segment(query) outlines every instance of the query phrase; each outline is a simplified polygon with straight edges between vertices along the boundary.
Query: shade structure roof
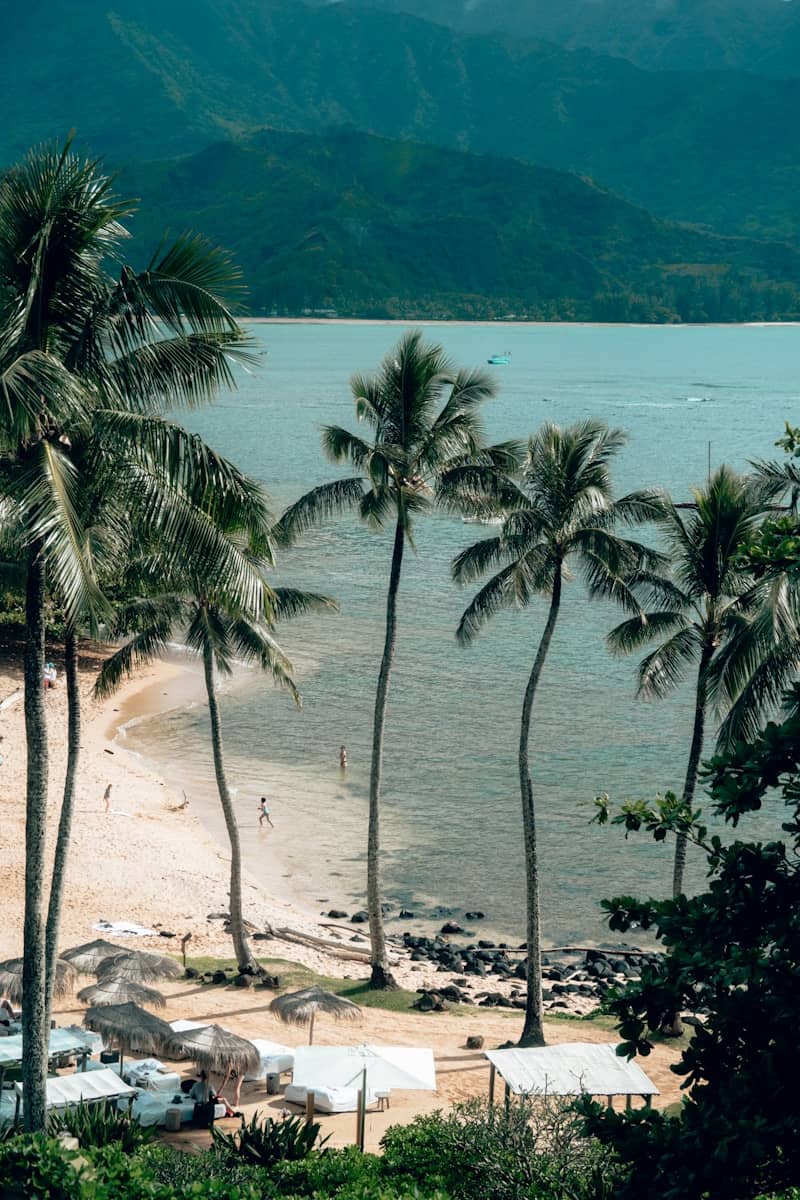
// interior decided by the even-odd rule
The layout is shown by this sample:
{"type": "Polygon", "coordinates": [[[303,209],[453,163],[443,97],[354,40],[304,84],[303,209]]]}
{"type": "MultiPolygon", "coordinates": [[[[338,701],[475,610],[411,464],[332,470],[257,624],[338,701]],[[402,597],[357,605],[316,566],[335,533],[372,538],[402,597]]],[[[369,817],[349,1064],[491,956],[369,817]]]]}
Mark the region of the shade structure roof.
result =
{"type": "Polygon", "coordinates": [[[260,1056],[255,1046],[250,1042],[217,1025],[211,1024],[197,1029],[173,1033],[166,1048],[166,1055],[191,1059],[202,1069],[211,1072],[223,1072],[229,1068],[242,1074],[256,1072],[260,1067],[260,1056]]]}
{"type": "Polygon", "coordinates": [[[84,1015],[84,1023],[87,1028],[101,1034],[108,1041],[127,1051],[140,1051],[146,1054],[162,1054],[173,1032],[165,1021],[133,1003],[125,1003],[91,1008],[84,1015]]]}
{"type": "Polygon", "coordinates": [[[77,993],[77,998],[82,1002],[96,1006],[114,1005],[127,1003],[144,1004],[162,1008],[166,1005],[163,995],[156,990],[123,976],[113,974],[104,977],[95,984],[88,986],[77,993]]]}
{"type": "Polygon", "coordinates": [[[292,1082],[312,1090],[314,1084],[331,1087],[360,1086],[365,1069],[367,1073],[366,1085],[368,1090],[377,1091],[400,1089],[432,1091],[436,1089],[434,1058],[432,1049],[364,1044],[356,1046],[299,1046],[295,1052],[295,1063],[292,1082]]]}
{"type": "Polygon", "coordinates": [[[615,1044],[567,1043],[553,1046],[485,1051],[485,1055],[497,1070],[514,1094],[567,1096],[582,1095],[659,1095],[658,1090],[637,1063],[618,1056],[615,1044]]]}
{"type": "MultiPolygon", "coordinates": [[[[19,1003],[23,1000],[22,980],[23,958],[13,958],[0,963],[0,994],[5,994],[14,1003],[19,1003]]],[[[76,970],[72,964],[59,958],[56,962],[56,969],[54,987],[54,996],[61,997],[68,994],[73,988],[77,974],[76,970]]]]}
{"type": "Polygon", "coordinates": [[[343,997],[316,987],[311,987],[296,992],[286,993],[275,998],[270,1005],[270,1010],[284,1022],[310,1026],[309,1041],[313,1040],[313,1027],[316,1016],[323,1014],[338,1020],[356,1020],[361,1017],[362,1011],[359,1006],[343,997]]]}
{"type": "Polygon", "coordinates": [[[60,957],[69,962],[82,974],[94,975],[102,963],[112,957],[128,953],[127,948],[116,945],[101,938],[85,943],[62,952],[60,957]]]}
{"type": "MultiPolygon", "coordinates": [[[[97,1039],[88,1031],[75,1026],[63,1028],[57,1028],[50,1031],[48,1055],[51,1059],[63,1054],[90,1052],[94,1049],[97,1039]]],[[[0,1039],[0,1069],[21,1063],[23,1055],[23,1036],[19,1034],[0,1039]]]]}
{"type": "MultiPolygon", "coordinates": [[[[100,1100],[106,1100],[122,1096],[135,1095],[139,1090],[124,1083],[118,1074],[109,1068],[91,1072],[77,1072],[73,1074],[48,1078],[46,1082],[46,1108],[60,1108],[100,1100]]],[[[15,1083],[15,1090],[20,1097],[24,1094],[23,1084],[15,1083]]]]}
{"type": "Polygon", "coordinates": [[[177,979],[184,973],[176,960],[163,955],[132,950],[119,949],[115,955],[107,957],[100,962],[96,970],[98,979],[104,979],[111,975],[123,977],[139,983],[146,983],[161,979],[177,979]]]}

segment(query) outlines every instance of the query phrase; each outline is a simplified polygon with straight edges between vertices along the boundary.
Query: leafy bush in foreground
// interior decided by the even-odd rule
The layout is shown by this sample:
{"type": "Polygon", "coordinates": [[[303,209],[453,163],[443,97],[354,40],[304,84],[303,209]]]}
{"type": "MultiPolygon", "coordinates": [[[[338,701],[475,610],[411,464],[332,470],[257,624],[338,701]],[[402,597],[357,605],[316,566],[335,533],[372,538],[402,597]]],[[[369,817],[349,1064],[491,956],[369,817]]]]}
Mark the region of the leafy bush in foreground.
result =
{"type": "Polygon", "coordinates": [[[127,1112],[119,1110],[114,1102],[97,1104],[80,1104],[76,1107],[51,1115],[49,1123],[49,1132],[56,1134],[63,1131],[78,1139],[82,1149],[116,1144],[127,1154],[153,1139],[156,1131],[154,1126],[144,1127],[127,1112]]]}
{"type": "Polygon", "coordinates": [[[257,1110],[248,1123],[242,1116],[239,1129],[229,1133],[212,1126],[213,1151],[224,1157],[238,1157],[268,1169],[281,1162],[305,1159],[315,1148],[320,1149],[329,1138],[320,1139],[321,1127],[317,1122],[306,1123],[300,1116],[290,1116],[275,1120],[270,1117],[263,1118],[257,1110]]]}
{"type": "Polygon", "coordinates": [[[389,1128],[382,1141],[385,1152],[382,1167],[385,1176],[412,1180],[427,1188],[440,1188],[457,1200],[593,1200],[613,1195],[618,1172],[614,1156],[581,1134],[581,1122],[566,1103],[552,1098],[491,1107],[479,1099],[457,1106],[447,1115],[440,1112],[421,1116],[408,1125],[389,1128]]]}
{"type": "Polygon", "coordinates": [[[155,1182],[168,1188],[171,1194],[181,1197],[191,1194],[192,1187],[199,1183],[220,1182],[231,1188],[256,1188],[259,1196],[273,1196],[272,1176],[268,1177],[261,1167],[212,1153],[192,1154],[177,1149],[162,1142],[157,1142],[144,1147],[137,1152],[136,1158],[155,1182]]]}

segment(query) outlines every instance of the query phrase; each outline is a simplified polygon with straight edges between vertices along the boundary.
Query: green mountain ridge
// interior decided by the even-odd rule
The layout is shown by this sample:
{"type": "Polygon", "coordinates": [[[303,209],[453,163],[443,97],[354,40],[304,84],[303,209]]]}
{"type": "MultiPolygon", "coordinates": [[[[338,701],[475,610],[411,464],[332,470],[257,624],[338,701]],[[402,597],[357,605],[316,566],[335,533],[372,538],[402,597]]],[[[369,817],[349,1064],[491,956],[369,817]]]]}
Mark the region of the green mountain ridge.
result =
{"type": "Polygon", "coordinates": [[[325,136],[265,131],[246,143],[220,143],[176,160],[128,165],[121,173],[117,190],[141,197],[141,211],[134,223],[136,245],[151,246],[164,229],[196,228],[230,248],[244,268],[252,312],[297,315],[305,311],[333,310],[340,315],[394,317],[662,320],[792,319],[800,314],[800,252],[786,245],[719,237],[661,220],[578,177],[522,163],[344,131],[325,136]]]}
{"type": "Polygon", "coordinates": [[[332,4],[317,9],[293,0],[115,0],[108,11],[83,0],[60,6],[53,0],[32,0],[5,23],[5,119],[0,135],[0,161],[11,162],[31,144],[77,127],[81,142],[120,161],[147,160],[195,151],[215,139],[246,137],[264,125],[314,132],[345,125],[378,135],[521,159],[585,175],[661,216],[704,224],[723,232],[793,238],[800,233],[800,80],[768,80],[736,73],[646,73],[619,59],[506,37],[472,36],[408,16],[332,4]]]}
{"type": "Polygon", "coordinates": [[[515,37],[541,38],[571,49],[586,48],[600,54],[618,56],[646,69],[703,71],[724,69],[743,70],[780,78],[800,75],[800,5],[783,0],[558,0],[558,4],[548,0],[345,0],[356,7],[375,8],[390,12],[405,12],[470,33],[504,33],[515,37]]]}

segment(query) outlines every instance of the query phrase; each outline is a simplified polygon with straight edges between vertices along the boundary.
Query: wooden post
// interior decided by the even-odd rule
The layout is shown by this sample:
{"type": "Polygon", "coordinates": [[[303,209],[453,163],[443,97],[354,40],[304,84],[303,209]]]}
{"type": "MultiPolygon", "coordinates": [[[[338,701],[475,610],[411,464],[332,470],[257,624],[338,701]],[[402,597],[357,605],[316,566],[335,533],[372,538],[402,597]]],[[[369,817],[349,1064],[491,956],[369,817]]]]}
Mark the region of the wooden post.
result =
{"type": "Polygon", "coordinates": [[[309,1045],[313,1044],[314,1022],[316,1013],[312,1012],[310,1020],[309,1029],[309,1045]]]}
{"type": "Polygon", "coordinates": [[[607,1108],[610,1112],[613,1108],[613,1099],[612,1095],[607,1095],[607,1108]]]}
{"type": "Polygon", "coordinates": [[[306,1095],[305,1118],[306,1125],[310,1124],[313,1120],[315,1108],[315,1094],[313,1090],[308,1090],[306,1095]]]}
{"type": "Polygon", "coordinates": [[[19,1123],[21,1103],[21,1094],[17,1090],[16,1099],[15,1109],[14,1124],[15,1128],[18,1127],[19,1123]]]}
{"type": "Polygon", "coordinates": [[[365,1142],[366,1106],[367,1084],[367,1070],[365,1066],[362,1075],[361,1086],[358,1093],[358,1145],[363,1154],[365,1142]]]}
{"type": "Polygon", "coordinates": [[[644,1097],[645,1101],[645,1107],[649,1109],[652,1105],[652,1095],[648,1094],[644,1097]]]}
{"type": "Polygon", "coordinates": [[[490,1068],[489,1091],[489,1105],[491,1108],[494,1104],[494,1099],[496,1076],[496,1068],[494,1063],[491,1063],[490,1068]]]}
{"type": "Polygon", "coordinates": [[[626,1112],[630,1112],[632,1108],[632,1098],[630,1094],[626,1094],[626,1112]]]}
{"type": "Polygon", "coordinates": [[[507,1081],[504,1084],[504,1106],[507,1113],[510,1106],[510,1087],[507,1081]]]}

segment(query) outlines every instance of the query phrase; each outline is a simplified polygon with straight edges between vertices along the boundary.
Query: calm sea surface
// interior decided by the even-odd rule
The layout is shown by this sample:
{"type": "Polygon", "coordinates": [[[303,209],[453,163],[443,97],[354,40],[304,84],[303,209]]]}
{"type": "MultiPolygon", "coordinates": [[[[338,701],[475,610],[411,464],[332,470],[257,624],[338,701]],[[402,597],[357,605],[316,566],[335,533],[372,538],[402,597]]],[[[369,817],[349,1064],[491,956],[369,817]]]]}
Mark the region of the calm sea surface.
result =
{"type": "MultiPolygon", "coordinates": [[[[449,581],[449,562],[481,529],[437,516],[418,526],[417,555],[407,555],[401,586],[398,647],[388,715],[383,800],[386,899],[430,918],[435,905],[486,911],[485,928],[522,936],[524,895],[516,752],[521,699],[545,616],[545,604],[497,618],[470,650],[459,650],[452,633],[468,597],[449,581]]],[[[353,517],[315,533],[282,560],[277,582],[323,591],[339,600],[341,613],[286,625],[281,640],[294,660],[304,699],[303,712],[253,672],[225,692],[223,710],[229,776],[237,794],[248,865],[275,892],[289,885],[315,906],[362,906],[371,715],[381,644],[392,537],[369,533],[353,517]],[[273,838],[288,882],[270,878],[262,852],[267,838],[273,838]],[[258,829],[256,807],[261,793],[271,796],[276,833],[258,829]],[[339,744],[347,744],[348,771],[338,769],[339,744]]],[[[772,456],[785,419],[798,419],[800,327],[634,327],[465,325],[430,327],[427,332],[461,365],[482,365],[491,354],[511,350],[511,366],[495,368],[500,396],[486,407],[486,429],[493,439],[526,436],[547,419],[563,425],[591,415],[628,431],[630,440],[617,465],[619,490],[661,484],[682,498],[707,475],[708,458],[744,469],[749,458],[772,456]]],[[[672,849],[589,825],[595,793],[645,797],[682,784],[691,720],[689,689],[658,705],[634,699],[634,662],[609,657],[603,635],[618,617],[607,605],[587,602],[579,580],[569,586],[534,713],[532,759],[541,841],[544,928],[552,942],[608,937],[599,913],[599,898],[620,893],[667,894],[672,849]]],[[[354,370],[372,371],[403,330],[396,325],[260,325],[252,331],[264,353],[263,368],[247,376],[213,408],[190,417],[190,426],[268,487],[277,512],[307,489],[338,473],[321,456],[319,430],[324,423],[354,424],[348,378],[354,370]]],[[[128,743],[187,790],[220,834],[213,789],[206,709],[199,705],[148,721],[128,730],[128,743]]],[[[744,828],[763,837],[777,832],[780,814],[772,810],[744,828]]],[[[691,883],[702,883],[701,864],[693,863],[691,883]]]]}

